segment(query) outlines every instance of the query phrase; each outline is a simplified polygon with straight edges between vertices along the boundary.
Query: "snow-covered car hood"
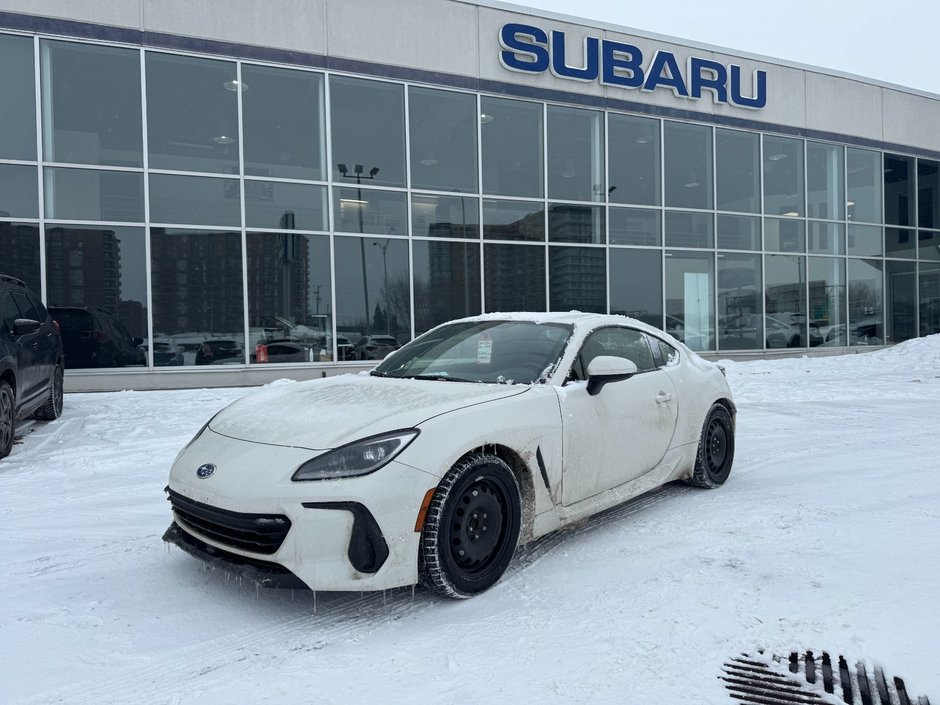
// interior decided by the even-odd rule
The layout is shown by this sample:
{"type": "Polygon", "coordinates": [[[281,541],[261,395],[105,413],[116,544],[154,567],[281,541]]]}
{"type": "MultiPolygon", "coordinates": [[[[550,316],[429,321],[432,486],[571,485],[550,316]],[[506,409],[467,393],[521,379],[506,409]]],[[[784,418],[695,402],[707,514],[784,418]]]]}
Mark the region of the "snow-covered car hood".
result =
{"type": "Polygon", "coordinates": [[[278,385],[240,399],[221,411],[209,424],[214,432],[237,439],[275,445],[301,447],[313,450],[327,450],[362,438],[392,430],[414,427],[427,419],[468,406],[515,396],[528,390],[529,386],[456,383],[442,381],[386,378],[350,374],[292,384],[278,385]]]}

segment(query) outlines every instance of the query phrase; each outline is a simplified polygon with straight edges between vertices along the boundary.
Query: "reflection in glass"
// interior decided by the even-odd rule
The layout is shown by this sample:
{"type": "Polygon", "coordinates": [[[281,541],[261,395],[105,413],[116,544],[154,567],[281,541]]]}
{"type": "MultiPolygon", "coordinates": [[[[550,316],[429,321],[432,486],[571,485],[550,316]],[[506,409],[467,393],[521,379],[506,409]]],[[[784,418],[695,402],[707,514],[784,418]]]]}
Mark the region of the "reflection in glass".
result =
{"type": "Polygon", "coordinates": [[[716,196],[718,210],[754,213],[760,213],[760,178],[759,135],[736,130],[717,129],[716,134],[716,169],[717,173],[716,196]]]}
{"type": "Polygon", "coordinates": [[[762,315],[761,255],[718,253],[717,265],[718,347],[723,350],[750,350],[763,348],[762,315]]]}
{"type": "Polygon", "coordinates": [[[409,87],[409,113],[411,161],[411,188],[477,193],[478,189],[477,162],[477,127],[479,122],[476,97],[470,94],[416,87],[409,87]]]}
{"type": "Polygon", "coordinates": [[[847,232],[847,254],[857,256],[880,256],[883,252],[883,235],[881,226],[876,226],[849,224],[847,232]]]}
{"type": "Polygon", "coordinates": [[[334,181],[342,181],[343,171],[351,175],[358,164],[365,173],[377,168],[372,183],[377,185],[405,187],[405,149],[404,96],[403,85],[348,77],[330,76],[332,156],[335,163],[330,166],[334,181]]]}
{"type": "Polygon", "coordinates": [[[150,168],[159,169],[237,174],[239,157],[237,92],[226,87],[237,80],[236,63],[203,58],[148,52],[146,58],[148,146],[150,168]]]}
{"type": "Polygon", "coordinates": [[[805,222],[801,220],[787,219],[764,218],[764,236],[765,250],[771,252],[806,252],[805,222]]]}
{"type": "Polygon", "coordinates": [[[710,253],[701,253],[675,251],[666,253],[665,268],[665,330],[692,349],[698,351],[715,349],[714,340],[715,336],[714,277],[714,255],[710,253]]]}
{"type": "Polygon", "coordinates": [[[548,197],[552,199],[604,202],[606,192],[604,170],[604,136],[603,113],[596,111],[548,105],[547,112],[548,151],[548,197]]]}
{"type": "Polygon", "coordinates": [[[660,205],[660,124],[659,120],[609,113],[608,121],[609,178],[610,182],[608,199],[612,203],[647,205],[660,205]]]}
{"type": "Polygon", "coordinates": [[[321,74],[273,67],[242,64],[242,84],[232,81],[222,86],[242,97],[244,145],[244,168],[247,175],[316,180],[325,180],[324,78],[321,74]]]}
{"type": "Polygon", "coordinates": [[[915,224],[914,219],[915,190],[914,177],[914,158],[895,155],[884,154],[884,175],[885,223],[894,225],[911,226],[915,224]]]}
{"type": "Polygon", "coordinates": [[[144,222],[143,174],[138,172],[110,171],[45,167],[44,172],[44,186],[45,214],[47,218],[92,221],[144,222]]]}
{"type": "Polygon", "coordinates": [[[803,140],[764,135],[763,171],[764,191],[764,213],[768,215],[800,216],[804,214],[804,183],[803,140]]]}
{"type": "Polygon", "coordinates": [[[423,195],[415,194],[412,198],[412,231],[415,236],[424,236],[462,238],[480,238],[479,213],[479,198],[456,196],[423,195]]]}
{"type": "Polygon", "coordinates": [[[584,206],[565,204],[550,204],[548,212],[548,226],[549,240],[553,242],[567,242],[601,244],[605,244],[604,207],[584,206]]]}
{"type": "Polygon", "coordinates": [[[249,334],[249,361],[253,363],[288,363],[334,360],[330,263],[330,243],[328,235],[305,235],[288,232],[276,233],[247,233],[247,246],[249,334]]]}
{"type": "Polygon", "coordinates": [[[327,220],[326,187],[292,183],[245,180],[245,217],[247,227],[295,230],[324,230],[328,229],[327,220]]]}
{"type": "Polygon", "coordinates": [[[410,277],[408,259],[408,243],[406,239],[343,237],[335,237],[336,314],[337,336],[348,339],[352,347],[352,358],[361,360],[381,358],[411,338],[410,295],[410,277]],[[381,335],[381,341],[372,339],[381,335]]]}
{"type": "Polygon", "coordinates": [[[43,143],[44,157],[47,161],[133,167],[142,167],[142,133],[140,51],[132,49],[53,41],[42,41],[41,46],[43,97],[43,143]]]}
{"type": "Polygon", "coordinates": [[[918,258],[922,261],[940,261],[940,232],[934,231],[919,231],[918,236],[918,258]]]}
{"type": "Polygon", "coordinates": [[[366,189],[333,187],[335,230],[340,232],[407,235],[407,212],[406,195],[401,192],[366,189]]]}
{"type": "Polygon", "coordinates": [[[242,364],[245,360],[244,317],[242,285],[243,277],[241,239],[239,232],[155,228],[151,228],[151,271],[154,341],[169,342],[181,351],[186,365],[242,364]]]}
{"type": "Polygon", "coordinates": [[[545,246],[501,244],[484,244],[484,312],[507,311],[546,311],[545,278],[545,246]]]}
{"type": "Polygon", "coordinates": [[[481,100],[481,128],[483,179],[483,193],[519,197],[543,197],[543,133],[542,126],[543,109],[542,104],[483,96],[481,100]]]}
{"type": "Polygon", "coordinates": [[[483,235],[486,239],[545,241],[544,207],[541,203],[513,201],[502,201],[491,199],[483,199],[483,235]]]}
{"type": "Polygon", "coordinates": [[[884,230],[884,249],[886,257],[896,258],[915,259],[917,254],[916,239],[916,231],[910,229],[887,227],[884,230]]]}
{"type": "Polygon", "coordinates": [[[709,213],[699,213],[680,211],[665,211],[665,243],[667,247],[685,247],[708,248],[714,247],[713,224],[713,215],[709,213]]]}
{"type": "Polygon", "coordinates": [[[19,279],[25,282],[30,289],[38,295],[41,291],[40,246],[38,225],[6,222],[0,222],[0,251],[3,255],[2,273],[19,279]]]}
{"type": "Polygon", "coordinates": [[[415,317],[415,332],[420,334],[439,324],[450,320],[476,315],[481,312],[480,251],[478,243],[449,242],[413,240],[413,262],[415,317]]]}
{"type": "Polygon", "coordinates": [[[917,275],[915,262],[894,261],[888,260],[885,262],[886,326],[886,342],[890,344],[902,342],[917,336],[917,275]]]}
{"type": "Polygon", "coordinates": [[[845,254],[845,226],[840,223],[825,223],[809,221],[807,237],[808,243],[808,251],[812,253],[845,254]]]}
{"type": "Polygon", "coordinates": [[[759,217],[727,215],[719,214],[717,218],[717,244],[719,249],[756,250],[761,250],[761,222],[759,217]]]}
{"type": "Polygon", "coordinates": [[[883,302],[883,263],[876,260],[848,259],[848,288],[849,332],[846,345],[881,345],[885,343],[883,302]]]}
{"type": "Polygon", "coordinates": [[[241,221],[239,180],[158,174],[150,174],[150,217],[152,222],[175,224],[212,225],[238,227],[241,221]]]}
{"type": "Polygon", "coordinates": [[[846,148],[847,176],[847,218],[856,222],[883,223],[883,218],[881,190],[882,186],[882,157],[880,152],[851,148],[846,148]]]}
{"type": "Polygon", "coordinates": [[[841,220],[845,218],[844,167],[844,150],[842,146],[813,142],[807,142],[807,163],[808,215],[812,218],[835,220],[841,220]]]}
{"type": "Polygon", "coordinates": [[[847,339],[846,316],[845,259],[840,257],[810,257],[808,264],[810,327],[810,345],[824,344],[836,344],[847,339]],[[813,326],[815,325],[821,340],[815,341],[813,326]]]}
{"type": "Polygon", "coordinates": [[[790,255],[764,255],[765,274],[766,334],[767,348],[805,347],[818,345],[823,341],[817,324],[811,328],[807,325],[806,296],[806,257],[790,255]]]}
{"type": "Polygon", "coordinates": [[[67,369],[139,366],[147,365],[147,350],[144,340],[147,336],[147,290],[145,236],[144,229],[139,227],[118,227],[94,228],[83,226],[46,226],[46,281],[48,306],[61,331],[67,369]]]}
{"type": "Polygon", "coordinates": [[[609,212],[609,234],[610,244],[623,245],[658,246],[662,243],[661,211],[629,208],[620,208],[610,207],[609,212]]]}
{"type": "Polygon", "coordinates": [[[6,218],[11,217],[38,218],[38,190],[36,166],[28,165],[20,165],[0,164],[0,217],[6,218]]]}
{"type": "Polygon", "coordinates": [[[3,97],[5,109],[0,110],[0,159],[36,160],[36,134],[34,54],[33,37],[6,35],[0,34],[0,93],[3,97]],[[8,108],[16,105],[16,109],[8,108]]]}
{"type": "Polygon", "coordinates": [[[924,336],[940,333],[940,262],[922,262],[920,266],[919,279],[919,312],[920,320],[919,335],[924,336]]]}
{"type": "Polygon", "coordinates": [[[663,327],[663,310],[662,293],[663,267],[661,250],[648,250],[611,248],[609,252],[609,265],[610,313],[632,317],[659,328],[663,327]]]}
{"type": "Polygon", "coordinates": [[[670,207],[709,209],[714,208],[712,190],[712,132],[710,127],[681,123],[665,122],[664,132],[665,186],[665,206],[670,207]]]}
{"type": "Polygon", "coordinates": [[[607,313],[606,258],[605,248],[551,246],[549,250],[549,309],[555,311],[563,311],[578,310],[588,312],[607,313]]]}
{"type": "Polygon", "coordinates": [[[917,165],[918,175],[917,179],[918,225],[924,228],[940,228],[940,163],[919,158],[917,165]]]}

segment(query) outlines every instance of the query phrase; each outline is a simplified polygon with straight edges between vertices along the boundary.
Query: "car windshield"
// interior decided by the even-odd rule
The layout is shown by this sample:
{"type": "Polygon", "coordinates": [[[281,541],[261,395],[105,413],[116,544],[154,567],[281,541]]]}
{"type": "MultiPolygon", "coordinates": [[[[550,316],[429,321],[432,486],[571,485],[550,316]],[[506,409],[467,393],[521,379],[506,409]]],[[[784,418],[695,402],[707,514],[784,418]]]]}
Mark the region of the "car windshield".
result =
{"type": "Polygon", "coordinates": [[[519,384],[531,384],[546,379],[560,358],[572,330],[571,325],[522,321],[488,320],[452,323],[438,328],[417,338],[386,358],[372,373],[377,376],[442,380],[447,381],[519,384]]]}

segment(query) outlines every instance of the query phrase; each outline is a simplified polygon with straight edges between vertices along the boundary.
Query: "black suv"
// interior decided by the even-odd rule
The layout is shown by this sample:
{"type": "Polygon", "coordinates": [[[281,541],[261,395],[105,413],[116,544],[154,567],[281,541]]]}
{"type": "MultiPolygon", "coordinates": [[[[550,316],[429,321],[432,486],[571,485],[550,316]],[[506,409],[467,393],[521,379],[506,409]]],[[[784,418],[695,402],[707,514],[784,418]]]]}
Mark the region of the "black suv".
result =
{"type": "Polygon", "coordinates": [[[62,413],[64,362],[62,341],[58,327],[38,297],[20,280],[0,274],[0,459],[9,454],[13,445],[15,422],[31,415],[40,420],[53,420],[62,413]]]}
{"type": "Polygon", "coordinates": [[[116,316],[104,309],[96,306],[78,307],[53,306],[49,306],[49,312],[60,327],[66,353],[67,368],[102,368],[146,365],[146,352],[139,347],[144,342],[140,337],[133,338],[116,316]]]}

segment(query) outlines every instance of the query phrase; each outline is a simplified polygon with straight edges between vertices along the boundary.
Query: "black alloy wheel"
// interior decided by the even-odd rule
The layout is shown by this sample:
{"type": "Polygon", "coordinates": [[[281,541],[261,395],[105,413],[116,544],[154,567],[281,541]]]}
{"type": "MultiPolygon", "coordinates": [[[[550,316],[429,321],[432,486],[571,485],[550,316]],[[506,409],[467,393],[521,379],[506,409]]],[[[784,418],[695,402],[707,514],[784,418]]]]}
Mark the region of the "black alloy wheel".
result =
{"type": "Polygon", "coordinates": [[[64,371],[61,363],[57,363],[54,372],[48,399],[35,413],[35,418],[42,420],[53,420],[57,418],[61,415],[63,407],[63,399],[64,371]]]}
{"type": "Polygon", "coordinates": [[[711,408],[704,424],[692,477],[688,480],[691,484],[709,489],[718,487],[726,481],[730,473],[734,455],[734,431],[731,416],[726,407],[715,403],[711,408]]]}
{"type": "Polygon", "coordinates": [[[420,554],[423,581],[438,594],[451,598],[467,598],[484,591],[496,583],[510,563],[518,540],[522,517],[519,487],[515,477],[507,464],[497,456],[478,454],[455,466],[444,476],[429,506],[421,539],[420,554]]]}
{"type": "Polygon", "coordinates": [[[14,438],[14,401],[12,389],[7,382],[0,382],[0,458],[6,457],[11,451],[14,438]]]}

